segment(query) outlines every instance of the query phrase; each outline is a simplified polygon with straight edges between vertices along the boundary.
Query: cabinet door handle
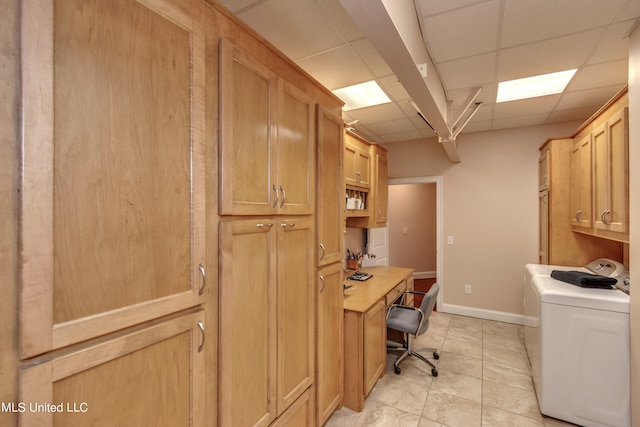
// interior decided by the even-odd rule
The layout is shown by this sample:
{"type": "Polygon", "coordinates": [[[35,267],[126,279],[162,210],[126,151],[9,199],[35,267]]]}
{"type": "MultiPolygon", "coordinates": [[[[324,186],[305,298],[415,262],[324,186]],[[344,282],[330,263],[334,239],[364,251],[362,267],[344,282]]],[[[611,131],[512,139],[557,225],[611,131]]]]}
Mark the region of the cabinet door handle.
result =
{"type": "Polygon", "coordinates": [[[283,186],[281,184],[280,186],[280,190],[281,190],[283,195],[282,198],[280,205],[280,209],[281,208],[284,206],[286,199],[286,192],[283,186]]]}
{"type": "Polygon", "coordinates": [[[278,204],[279,194],[277,185],[274,184],[272,187],[272,188],[275,192],[275,199],[272,206],[274,208],[276,208],[278,204]]]}
{"type": "Polygon", "coordinates": [[[610,215],[610,209],[609,211],[608,209],[603,211],[601,217],[602,221],[606,226],[610,225],[610,222],[607,222],[606,218],[609,213],[610,215]]]}
{"type": "Polygon", "coordinates": [[[322,293],[324,291],[326,282],[325,281],[325,280],[323,276],[324,275],[320,275],[319,277],[322,283],[322,288],[320,289],[320,293],[322,293]]]}
{"type": "Polygon", "coordinates": [[[325,254],[325,248],[323,244],[321,242],[319,245],[322,250],[322,255],[321,253],[320,260],[322,260],[324,258],[325,254]]]}
{"type": "Polygon", "coordinates": [[[202,321],[198,321],[197,324],[200,330],[202,335],[202,339],[201,343],[198,348],[198,352],[200,352],[203,350],[205,341],[205,336],[204,325],[202,321]]]}
{"type": "Polygon", "coordinates": [[[201,295],[203,294],[205,289],[206,283],[206,278],[205,269],[203,265],[199,263],[198,267],[200,271],[202,278],[202,284],[198,294],[201,295]]]}
{"type": "Polygon", "coordinates": [[[360,175],[361,175],[359,171],[357,171],[355,172],[356,178],[356,182],[359,183],[360,181],[360,175]]]}
{"type": "Polygon", "coordinates": [[[260,228],[267,227],[271,227],[274,225],[271,223],[266,223],[268,224],[262,223],[258,223],[257,222],[256,227],[260,228]]]}
{"type": "Polygon", "coordinates": [[[575,214],[575,218],[578,223],[580,222],[580,217],[582,214],[582,210],[577,210],[575,214]]]}
{"type": "Polygon", "coordinates": [[[284,228],[287,227],[294,227],[295,225],[295,223],[283,223],[279,225],[284,228]]]}

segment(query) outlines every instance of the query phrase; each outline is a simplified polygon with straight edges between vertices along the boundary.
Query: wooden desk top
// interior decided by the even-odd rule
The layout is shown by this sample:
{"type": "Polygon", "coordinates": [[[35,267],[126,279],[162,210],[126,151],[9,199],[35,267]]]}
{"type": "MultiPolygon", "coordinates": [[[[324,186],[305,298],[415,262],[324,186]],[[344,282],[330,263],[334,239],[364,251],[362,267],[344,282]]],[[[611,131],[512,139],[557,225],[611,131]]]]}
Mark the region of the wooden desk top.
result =
{"type": "Polygon", "coordinates": [[[379,267],[360,268],[357,270],[372,274],[374,276],[363,282],[357,281],[348,281],[355,285],[349,289],[344,291],[344,310],[361,312],[365,312],[390,291],[400,282],[410,277],[414,270],[410,268],[390,267],[379,267]]]}

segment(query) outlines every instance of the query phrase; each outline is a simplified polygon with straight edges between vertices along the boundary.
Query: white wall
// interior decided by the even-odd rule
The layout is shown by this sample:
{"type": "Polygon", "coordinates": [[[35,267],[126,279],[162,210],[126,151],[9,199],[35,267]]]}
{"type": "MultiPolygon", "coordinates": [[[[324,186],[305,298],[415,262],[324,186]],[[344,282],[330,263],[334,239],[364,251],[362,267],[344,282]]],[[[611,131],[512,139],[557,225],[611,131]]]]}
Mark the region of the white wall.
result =
{"type": "Polygon", "coordinates": [[[443,149],[436,139],[408,141],[388,144],[389,179],[431,176],[442,176],[443,247],[441,280],[444,307],[454,312],[462,308],[462,314],[473,314],[488,318],[518,322],[523,312],[523,280],[525,263],[537,262],[538,246],[538,198],[537,183],[539,148],[548,138],[567,136],[576,130],[581,123],[550,125],[463,135],[459,137],[459,152],[462,162],[455,164],[448,161],[443,149]],[[464,284],[472,285],[472,295],[464,294],[464,284]],[[454,245],[446,244],[447,236],[454,236],[454,245]]]}

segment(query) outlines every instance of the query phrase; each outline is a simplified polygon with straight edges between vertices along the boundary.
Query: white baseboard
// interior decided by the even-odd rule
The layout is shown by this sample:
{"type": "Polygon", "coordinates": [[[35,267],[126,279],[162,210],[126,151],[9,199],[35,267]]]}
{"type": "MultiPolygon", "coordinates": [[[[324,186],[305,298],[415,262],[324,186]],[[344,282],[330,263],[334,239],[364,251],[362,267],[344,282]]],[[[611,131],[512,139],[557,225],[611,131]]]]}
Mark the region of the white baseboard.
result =
{"type": "Polygon", "coordinates": [[[436,308],[440,312],[478,318],[487,320],[491,320],[521,325],[525,324],[525,315],[476,308],[443,303],[436,308]]]}

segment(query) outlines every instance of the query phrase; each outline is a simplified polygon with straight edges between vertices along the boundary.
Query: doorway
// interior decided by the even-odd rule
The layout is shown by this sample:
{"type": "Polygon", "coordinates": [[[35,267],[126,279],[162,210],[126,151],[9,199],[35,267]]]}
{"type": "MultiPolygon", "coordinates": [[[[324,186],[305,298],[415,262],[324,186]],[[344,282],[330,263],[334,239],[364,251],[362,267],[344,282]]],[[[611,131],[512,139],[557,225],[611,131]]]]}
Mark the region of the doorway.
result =
{"type": "MultiPolygon", "coordinates": [[[[396,179],[389,180],[388,242],[389,246],[389,265],[414,268],[415,290],[426,291],[437,281],[441,287],[441,291],[437,299],[437,305],[440,306],[444,290],[442,274],[441,245],[442,226],[441,203],[442,198],[441,177],[422,177],[418,178],[396,179]]],[[[415,303],[419,304],[421,297],[415,303]]]]}

